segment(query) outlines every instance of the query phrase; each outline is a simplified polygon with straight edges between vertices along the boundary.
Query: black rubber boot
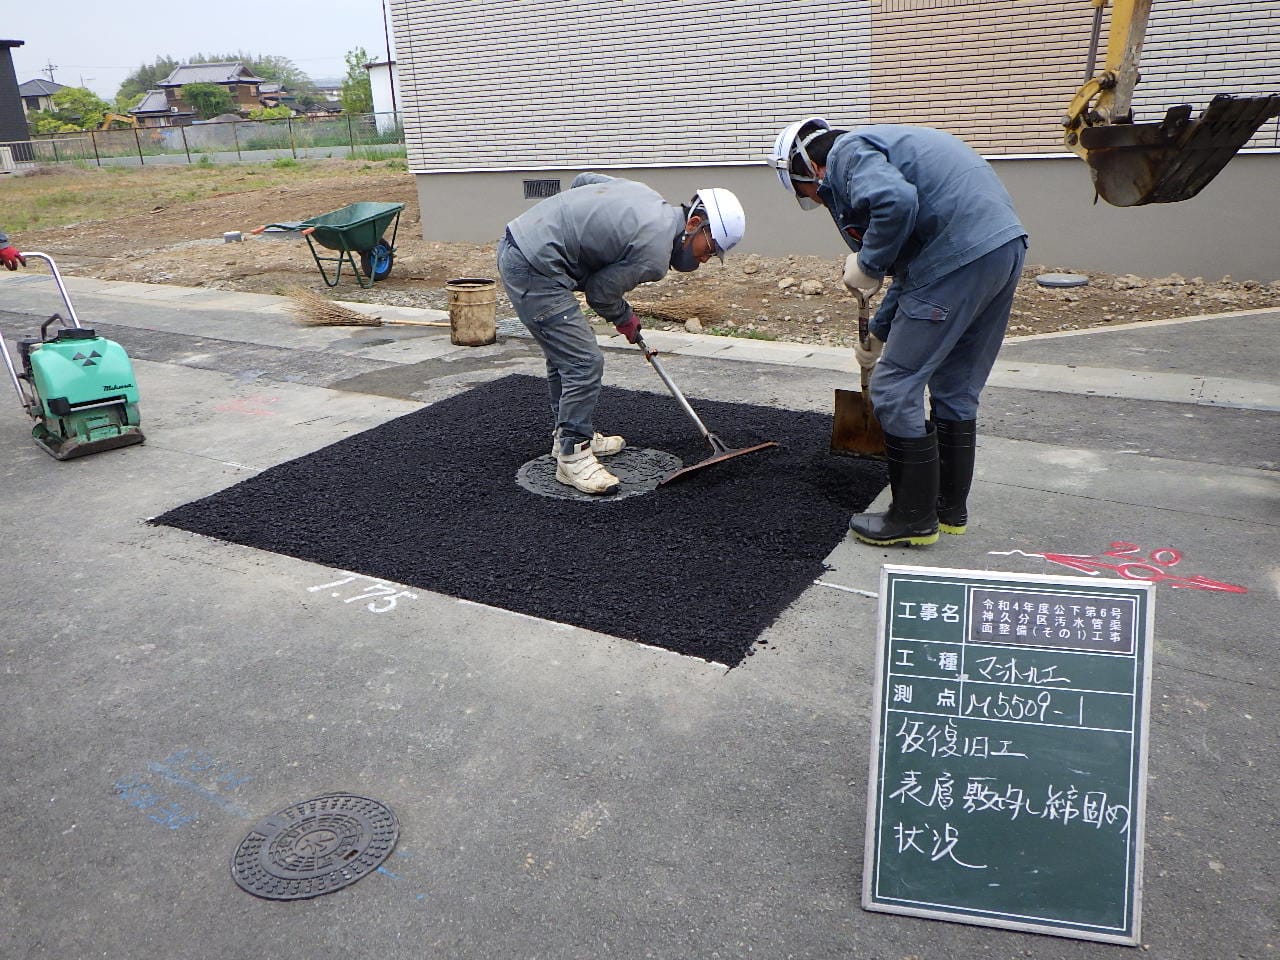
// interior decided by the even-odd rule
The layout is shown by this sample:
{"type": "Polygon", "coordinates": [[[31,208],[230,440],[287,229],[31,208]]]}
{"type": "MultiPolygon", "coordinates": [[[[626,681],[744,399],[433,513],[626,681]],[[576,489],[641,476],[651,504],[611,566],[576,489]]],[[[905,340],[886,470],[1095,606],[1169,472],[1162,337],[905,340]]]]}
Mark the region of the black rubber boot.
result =
{"type": "Polygon", "coordinates": [[[892,501],[888,511],[882,514],[859,514],[850,519],[850,529],[859,540],[877,546],[902,545],[927,545],[937,542],[939,529],[936,511],[939,481],[938,447],[936,434],[931,430],[925,437],[908,438],[885,435],[892,501]]]}
{"type": "Polygon", "coordinates": [[[976,434],[976,420],[955,421],[935,418],[939,458],[939,492],[937,504],[937,515],[941,532],[953,535],[964,534],[967,528],[967,497],[971,487],[975,458],[976,434]]]}

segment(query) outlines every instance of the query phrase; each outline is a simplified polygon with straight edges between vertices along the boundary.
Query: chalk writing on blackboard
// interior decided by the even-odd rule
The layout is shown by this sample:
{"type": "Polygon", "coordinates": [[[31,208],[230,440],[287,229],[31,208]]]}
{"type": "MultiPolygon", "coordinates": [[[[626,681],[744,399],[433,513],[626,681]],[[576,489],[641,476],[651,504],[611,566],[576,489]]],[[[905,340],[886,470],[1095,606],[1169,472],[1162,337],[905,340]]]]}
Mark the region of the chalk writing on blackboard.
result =
{"type": "Polygon", "coordinates": [[[864,907],[1129,944],[1138,937],[1152,584],[886,566],[882,575],[880,631],[868,811],[864,907]]]}

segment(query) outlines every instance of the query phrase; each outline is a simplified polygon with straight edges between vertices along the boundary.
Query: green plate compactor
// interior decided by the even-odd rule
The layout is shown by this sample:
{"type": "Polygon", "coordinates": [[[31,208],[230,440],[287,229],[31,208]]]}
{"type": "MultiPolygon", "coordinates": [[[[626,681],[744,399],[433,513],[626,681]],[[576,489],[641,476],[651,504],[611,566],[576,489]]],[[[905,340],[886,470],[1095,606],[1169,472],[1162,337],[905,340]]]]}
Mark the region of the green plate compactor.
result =
{"type": "Polygon", "coordinates": [[[41,253],[25,253],[26,258],[46,261],[66,307],[66,319],[56,312],[41,326],[39,338],[25,338],[17,341],[21,370],[16,369],[6,343],[0,336],[0,349],[23,408],[36,421],[31,433],[36,443],[57,459],[64,460],[143,442],[138,406],[139,396],[131,362],[121,345],[96,335],[94,329],[81,326],[53,258],[41,253]],[[55,323],[60,325],[53,337],[47,331],[55,323]]]}

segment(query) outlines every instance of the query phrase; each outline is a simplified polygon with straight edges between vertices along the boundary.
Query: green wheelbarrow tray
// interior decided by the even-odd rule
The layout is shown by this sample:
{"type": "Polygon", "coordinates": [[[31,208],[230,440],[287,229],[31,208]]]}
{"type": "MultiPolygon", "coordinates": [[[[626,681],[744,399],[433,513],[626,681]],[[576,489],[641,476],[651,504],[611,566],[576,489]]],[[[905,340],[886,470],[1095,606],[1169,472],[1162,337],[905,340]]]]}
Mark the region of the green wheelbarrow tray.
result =
{"type": "Polygon", "coordinates": [[[277,223],[258,228],[253,233],[260,233],[269,228],[301,232],[306,239],[326,285],[332,288],[340,282],[343,263],[348,264],[362,287],[369,287],[389,274],[394,257],[395,243],[400,215],[405,205],[401,203],[366,202],[352,203],[337,210],[296,223],[277,223]],[[338,255],[322,257],[316,245],[325,250],[336,251],[338,255]],[[326,262],[337,264],[332,278],[325,267],[326,262]],[[391,230],[390,241],[385,235],[389,226],[391,230]],[[359,253],[361,261],[358,266],[354,258],[359,253]]]}

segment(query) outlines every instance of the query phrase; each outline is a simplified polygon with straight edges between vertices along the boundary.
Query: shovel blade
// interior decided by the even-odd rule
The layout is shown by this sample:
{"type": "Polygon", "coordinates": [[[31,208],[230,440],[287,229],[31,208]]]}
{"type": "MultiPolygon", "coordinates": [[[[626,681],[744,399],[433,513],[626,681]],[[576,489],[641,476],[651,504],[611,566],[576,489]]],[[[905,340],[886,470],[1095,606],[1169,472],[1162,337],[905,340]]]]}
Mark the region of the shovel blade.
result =
{"type": "Polygon", "coordinates": [[[886,456],[884,432],[874,414],[868,395],[862,392],[836,388],[830,449],[831,454],[884,460],[886,456]]]}

